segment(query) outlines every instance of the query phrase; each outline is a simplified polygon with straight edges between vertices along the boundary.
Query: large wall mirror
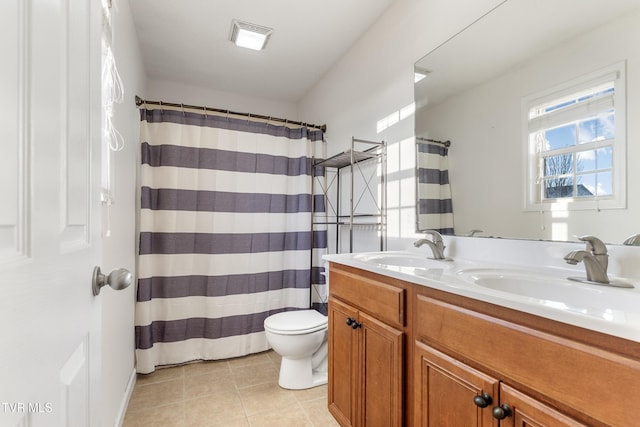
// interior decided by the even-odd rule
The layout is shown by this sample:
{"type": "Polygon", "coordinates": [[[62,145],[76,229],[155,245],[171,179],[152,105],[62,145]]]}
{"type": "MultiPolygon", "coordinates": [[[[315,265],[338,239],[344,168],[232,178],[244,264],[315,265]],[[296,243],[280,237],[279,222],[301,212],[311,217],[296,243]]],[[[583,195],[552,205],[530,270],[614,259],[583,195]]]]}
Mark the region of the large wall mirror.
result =
{"type": "MultiPolygon", "coordinates": [[[[446,162],[452,209],[452,225],[455,235],[572,241],[579,235],[592,234],[611,244],[621,244],[627,237],[640,232],[640,92],[640,0],[507,0],[414,64],[417,72],[427,76],[415,83],[415,132],[417,144],[430,140],[451,142],[446,162]],[[560,159],[573,159],[563,170],[555,173],[550,164],[560,159]],[[534,143],[532,129],[536,126],[544,131],[542,140],[534,143]],[[579,104],[554,115],[547,112],[572,103],[579,104]],[[576,141],[573,147],[559,136],[572,134],[576,141]],[[588,120],[575,117],[578,111],[591,115],[588,120]],[[606,86],[603,79],[615,82],[615,90],[606,86]],[[553,149],[559,154],[545,156],[544,151],[553,149]],[[534,109],[545,117],[532,119],[534,109]],[[585,137],[587,128],[593,131],[589,139],[585,137]],[[552,178],[563,182],[552,184],[552,178]]],[[[426,185],[418,171],[417,229],[439,228],[428,224],[430,204],[421,199],[420,188],[426,185]]],[[[417,149],[417,169],[431,169],[417,149]]]]}

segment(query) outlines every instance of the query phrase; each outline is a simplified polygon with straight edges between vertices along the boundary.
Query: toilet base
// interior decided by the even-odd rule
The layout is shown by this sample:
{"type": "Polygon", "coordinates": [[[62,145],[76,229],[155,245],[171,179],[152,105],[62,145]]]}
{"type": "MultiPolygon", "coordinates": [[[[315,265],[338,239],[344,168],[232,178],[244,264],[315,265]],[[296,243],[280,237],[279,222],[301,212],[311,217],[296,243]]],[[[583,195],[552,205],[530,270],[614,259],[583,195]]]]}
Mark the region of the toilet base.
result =
{"type": "Polygon", "coordinates": [[[328,372],[320,370],[316,371],[312,370],[312,362],[311,357],[299,359],[290,359],[282,357],[278,385],[283,388],[295,390],[306,389],[322,385],[327,384],[328,378],[328,372]]]}

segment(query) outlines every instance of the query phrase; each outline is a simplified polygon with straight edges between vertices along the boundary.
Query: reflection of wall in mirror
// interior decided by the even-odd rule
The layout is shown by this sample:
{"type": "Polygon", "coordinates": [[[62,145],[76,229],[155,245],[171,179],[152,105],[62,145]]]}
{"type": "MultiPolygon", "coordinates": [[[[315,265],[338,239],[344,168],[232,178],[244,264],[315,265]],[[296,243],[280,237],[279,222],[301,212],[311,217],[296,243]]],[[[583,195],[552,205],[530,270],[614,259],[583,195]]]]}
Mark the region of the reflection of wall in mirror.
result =
{"type": "Polygon", "coordinates": [[[465,230],[482,229],[486,235],[534,239],[575,240],[575,235],[594,234],[611,243],[621,243],[628,236],[640,231],[640,191],[636,183],[640,182],[640,169],[627,167],[627,209],[576,211],[566,212],[559,204],[552,212],[523,212],[523,167],[522,100],[525,96],[571,80],[622,60],[627,62],[627,159],[640,158],[640,122],[631,118],[640,116],[640,52],[630,40],[640,40],[640,12],[625,16],[590,33],[576,38],[516,67],[500,77],[455,96],[432,108],[416,111],[416,134],[448,139],[453,142],[449,160],[455,226],[457,234],[465,234],[465,230]]]}

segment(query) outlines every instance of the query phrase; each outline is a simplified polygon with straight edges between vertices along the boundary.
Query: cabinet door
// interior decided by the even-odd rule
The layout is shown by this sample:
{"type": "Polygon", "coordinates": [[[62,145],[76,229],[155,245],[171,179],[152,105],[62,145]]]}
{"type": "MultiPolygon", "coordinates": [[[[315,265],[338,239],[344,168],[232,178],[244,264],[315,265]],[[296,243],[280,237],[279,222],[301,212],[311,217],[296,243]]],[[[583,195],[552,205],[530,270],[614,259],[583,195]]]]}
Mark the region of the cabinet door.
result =
{"type": "Polygon", "coordinates": [[[403,355],[404,333],[364,313],[360,312],[361,331],[360,336],[361,359],[362,365],[360,372],[360,394],[362,426],[371,427],[401,427],[403,423],[403,355]]]}
{"type": "Polygon", "coordinates": [[[460,362],[416,340],[415,345],[415,368],[414,372],[415,380],[415,426],[428,427],[451,427],[498,426],[498,421],[492,417],[492,408],[497,405],[499,389],[499,381],[460,362]],[[487,407],[481,408],[474,403],[474,397],[486,395],[487,407]]]}
{"type": "Polygon", "coordinates": [[[585,427],[587,426],[570,418],[542,403],[502,383],[500,389],[500,396],[501,404],[507,404],[513,413],[501,421],[501,427],[576,427],[578,426],[585,427]]]}
{"type": "Polygon", "coordinates": [[[358,354],[358,330],[347,325],[346,320],[359,318],[357,310],[333,298],[329,298],[328,313],[328,323],[329,333],[328,348],[329,352],[328,361],[328,398],[329,410],[339,423],[344,427],[356,425],[357,403],[356,387],[358,376],[359,363],[358,354]]]}

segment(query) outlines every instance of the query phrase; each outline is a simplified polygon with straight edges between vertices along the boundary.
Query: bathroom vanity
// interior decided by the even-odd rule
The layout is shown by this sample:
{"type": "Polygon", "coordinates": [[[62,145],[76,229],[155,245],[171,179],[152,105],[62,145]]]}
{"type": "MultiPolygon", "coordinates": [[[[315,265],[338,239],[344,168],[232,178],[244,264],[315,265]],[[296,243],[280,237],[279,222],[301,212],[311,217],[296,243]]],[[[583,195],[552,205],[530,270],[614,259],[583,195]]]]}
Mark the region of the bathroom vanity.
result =
{"type": "MultiPolygon", "coordinates": [[[[330,265],[329,336],[329,410],[342,426],[633,426],[638,425],[640,393],[640,307],[631,308],[640,296],[637,290],[613,293],[627,301],[617,306],[597,289],[592,302],[566,300],[564,308],[560,302],[486,290],[464,277],[464,271],[486,270],[454,263],[420,265],[421,259],[412,254],[398,255],[394,261],[373,253],[368,259],[359,254],[327,255],[330,265]]],[[[591,288],[571,284],[578,294],[591,288]]]]}
{"type": "Polygon", "coordinates": [[[401,426],[403,422],[405,385],[404,374],[407,353],[405,344],[409,333],[407,310],[409,284],[357,270],[332,264],[330,269],[329,328],[329,410],[342,426],[372,425],[401,426]]]}

